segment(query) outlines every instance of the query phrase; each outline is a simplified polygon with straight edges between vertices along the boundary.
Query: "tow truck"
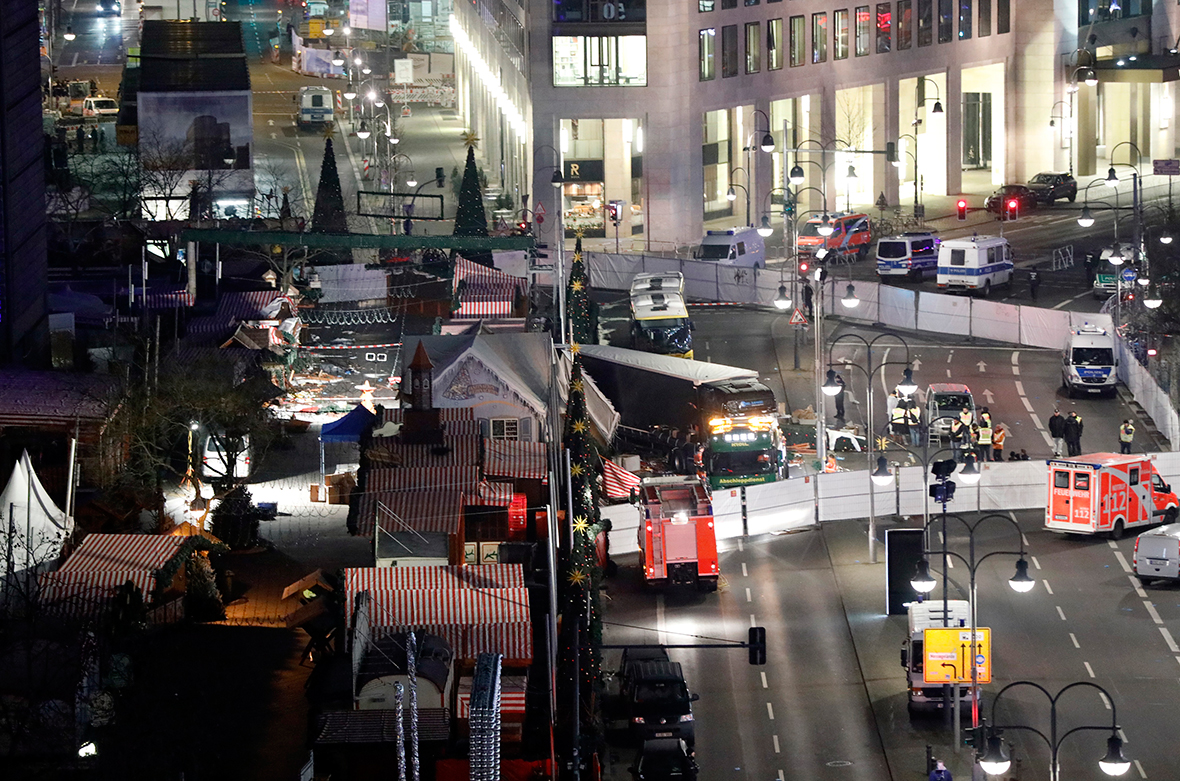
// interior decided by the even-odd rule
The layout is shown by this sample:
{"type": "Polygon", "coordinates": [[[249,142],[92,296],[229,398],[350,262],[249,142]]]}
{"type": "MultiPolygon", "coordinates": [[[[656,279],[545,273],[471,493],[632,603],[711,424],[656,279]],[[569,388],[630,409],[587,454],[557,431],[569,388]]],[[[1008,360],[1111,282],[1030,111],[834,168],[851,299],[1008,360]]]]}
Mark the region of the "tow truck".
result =
{"type": "Polygon", "coordinates": [[[719,573],[715,527],[710,496],[707,487],[699,477],[677,476],[644,478],[639,488],[633,489],[632,500],[639,512],[638,542],[645,583],[651,586],[686,585],[707,592],[717,591],[719,573]]]}

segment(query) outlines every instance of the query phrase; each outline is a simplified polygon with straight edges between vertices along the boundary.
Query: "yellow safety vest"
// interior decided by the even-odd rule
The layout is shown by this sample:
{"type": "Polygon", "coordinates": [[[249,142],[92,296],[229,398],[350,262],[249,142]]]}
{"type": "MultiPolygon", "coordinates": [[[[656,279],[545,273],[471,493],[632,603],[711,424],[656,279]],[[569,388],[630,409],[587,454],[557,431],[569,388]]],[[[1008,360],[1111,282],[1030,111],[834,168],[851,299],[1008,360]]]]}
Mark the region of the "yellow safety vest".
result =
{"type": "Polygon", "coordinates": [[[992,429],[985,427],[980,427],[978,430],[977,441],[979,445],[990,445],[992,440],[992,429]]]}
{"type": "Polygon", "coordinates": [[[972,414],[969,410],[965,410],[958,415],[959,419],[965,426],[969,426],[973,423],[973,418],[972,414]]]}
{"type": "Polygon", "coordinates": [[[900,406],[893,408],[890,414],[890,423],[904,423],[906,411],[900,406]]]}
{"type": "Polygon", "coordinates": [[[910,425],[915,426],[920,424],[920,410],[915,406],[906,407],[905,416],[907,421],[910,425]]]}
{"type": "Polygon", "coordinates": [[[1133,425],[1129,424],[1125,424],[1120,427],[1120,442],[1132,442],[1135,429],[1133,425]]]}

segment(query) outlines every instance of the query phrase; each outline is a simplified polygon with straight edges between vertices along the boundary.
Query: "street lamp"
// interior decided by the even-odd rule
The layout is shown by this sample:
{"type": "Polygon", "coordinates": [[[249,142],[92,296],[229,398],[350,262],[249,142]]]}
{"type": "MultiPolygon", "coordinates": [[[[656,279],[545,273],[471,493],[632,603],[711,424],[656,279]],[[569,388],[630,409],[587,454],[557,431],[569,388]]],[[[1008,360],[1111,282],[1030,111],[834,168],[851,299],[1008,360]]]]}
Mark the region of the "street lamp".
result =
{"type": "Polygon", "coordinates": [[[66,32],[63,37],[67,41],[73,41],[76,39],[76,35],[72,30],[72,26],[67,26],[66,32]]]}
{"type": "Polygon", "coordinates": [[[1077,219],[1077,222],[1079,226],[1087,228],[1092,226],[1095,221],[1087,205],[1084,205],[1081,214],[1077,219]]]}
{"type": "Polygon", "coordinates": [[[762,215],[760,226],[757,228],[757,232],[761,237],[766,238],[770,237],[773,233],[773,229],[769,221],[769,217],[766,215],[762,215]]]}
{"type": "Polygon", "coordinates": [[[731,183],[727,190],[726,195],[727,200],[731,202],[735,201],[737,197],[735,187],[741,188],[745,196],[746,210],[746,214],[745,225],[749,226],[752,225],[751,216],[751,204],[750,193],[748,187],[738,184],[732,182],[732,177],[735,172],[740,171],[746,174],[747,184],[750,182],[749,172],[740,166],[729,171],[729,175],[731,179],[731,183]]]}
{"type": "Polygon", "coordinates": [[[846,292],[841,300],[841,304],[846,308],[851,309],[857,307],[861,300],[856,296],[855,287],[852,283],[849,283],[846,288],[846,292]]]}
{"type": "Polygon", "coordinates": [[[362,120],[356,134],[359,139],[364,140],[370,138],[371,132],[366,121],[362,120]]]}
{"type": "Polygon", "coordinates": [[[913,152],[915,169],[914,190],[914,216],[919,217],[921,211],[919,198],[921,189],[920,185],[918,143],[918,127],[923,123],[919,116],[919,111],[925,103],[934,100],[934,105],[932,109],[932,114],[943,114],[944,110],[940,100],[939,84],[929,77],[919,76],[916,81],[915,111],[913,124],[914,151],[913,152]],[[917,97],[917,91],[925,81],[935,86],[936,90],[936,98],[917,97]]]}
{"type": "Polygon", "coordinates": [[[1099,769],[1108,776],[1121,776],[1129,770],[1131,763],[1123,753],[1123,741],[1119,734],[1116,705],[1113,697],[1101,686],[1089,681],[1076,681],[1061,688],[1056,694],[1052,694],[1041,685],[1031,681],[1022,680],[1010,683],[1003,687],[992,700],[992,726],[987,727],[987,750],[979,759],[980,768],[988,775],[1001,775],[1009,770],[1011,763],[1001,736],[1005,730],[1024,730],[1039,736],[1050,749],[1050,781],[1060,781],[1059,752],[1064,739],[1077,732],[1086,731],[1109,732],[1106,754],[1098,761],[1099,769]],[[1048,736],[1037,728],[1024,725],[995,725],[996,707],[1004,694],[1010,689],[1017,686],[1030,686],[1044,694],[1050,703],[1050,732],[1048,736]],[[1112,714],[1110,726],[1084,725],[1072,728],[1058,736],[1058,702],[1066,692],[1077,687],[1088,687],[1096,689],[1108,704],[1112,714]]]}
{"type": "Polygon", "coordinates": [[[1143,303],[1146,308],[1153,310],[1159,308],[1162,304],[1162,300],[1157,287],[1150,289],[1148,293],[1146,293],[1143,299],[1143,303]]]}

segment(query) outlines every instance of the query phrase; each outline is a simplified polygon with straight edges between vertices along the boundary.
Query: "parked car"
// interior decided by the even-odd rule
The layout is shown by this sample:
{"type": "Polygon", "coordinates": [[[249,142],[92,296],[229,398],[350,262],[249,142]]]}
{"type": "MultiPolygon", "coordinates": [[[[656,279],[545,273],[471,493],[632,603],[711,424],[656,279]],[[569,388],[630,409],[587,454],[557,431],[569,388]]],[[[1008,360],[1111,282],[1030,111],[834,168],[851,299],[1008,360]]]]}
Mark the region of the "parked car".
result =
{"type": "Polygon", "coordinates": [[[1043,172],[1037,174],[1028,182],[1027,187],[1036,194],[1038,202],[1048,205],[1053,204],[1056,199],[1066,199],[1071,202],[1076,201],[1077,189],[1077,182],[1071,174],[1063,172],[1043,172]]]}
{"type": "Polygon", "coordinates": [[[1023,214],[1036,208],[1038,201],[1036,193],[1026,185],[1013,184],[1002,186],[985,200],[985,209],[990,212],[1001,214],[1008,201],[1017,200],[1018,213],[1023,214]]]}
{"type": "MultiPolygon", "coordinates": [[[[1141,582],[1146,585],[1156,580],[1180,580],[1180,524],[1169,523],[1154,529],[1144,532],[1137,537],[1134,548],[1133,569],[1141,582]]],[[[1153,483],[1158,479],[1158,475],[1153,475],[1153,483]]],[[[1167,490],[1166,484],[1162,487],[1167,490]]]]}
{"type": "Polygon", "coordinates": [[[683,740],[671,737],[644,741],[629,770],[636,781],[695,781],[698,769],[691,752],[683,740]]]}

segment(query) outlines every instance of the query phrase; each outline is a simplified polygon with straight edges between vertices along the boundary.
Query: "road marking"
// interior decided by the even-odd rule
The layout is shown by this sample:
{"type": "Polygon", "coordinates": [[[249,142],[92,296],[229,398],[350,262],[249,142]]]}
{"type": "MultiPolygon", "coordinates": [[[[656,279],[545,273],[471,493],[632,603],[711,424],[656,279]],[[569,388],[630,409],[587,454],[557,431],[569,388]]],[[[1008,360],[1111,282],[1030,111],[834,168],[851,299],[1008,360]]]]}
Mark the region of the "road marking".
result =
{"type": "Polygon", "coordinates": [[[742,573],[744,577],[748,577],[748,574],[747,565],[744,561],[741,565],[742,569],[742,573]]]}
{"type": "Polygon", "coordinates": [[[1062,302],[1052,307],[1052,309],[1057,310],[1061,309],[1071,303],[1088,295],[1092,295],[1092,291],[1084,292],[1062,302]]]}
{"type": "Polygon", "coordinates": [[[1053,592],[1047,580],[1043,580],[1043,583],[1046,590],[1048,594],[1053,595],[1053,592]]]}
{"type": "Polygon", "coordinates": [[[954,351],[953,349],[949,351],[948,352],[947,359],[947,363],[950,364],[953,359],[954,351]]]}
{"type": "Polygon", "coordinates": [[[1112,710],[1112,706],[1109,699],[1104,693],[1100,691],[1099,695],[1103,702],[1106,709],[1108,710],[1112,710]]]}
{"type": "Polygon", "coordinates": [[[778,781],[785,781],[784,772],[783,770],[779,769],[778,772],[778,781]]]}
{"type": "Polygon", "coordinates": [[[747,603],[752,602],[752,597],[751,590],[748,586],[745,590],[746,591],[747,603]]]}
{"type": "Polygon", "coordinates": [[[1073,644],[1076,649],[1080,649],[1080,645],[1074,633],[1070,632],[1069,636],[1073,644]]]}
{"type": "Polygon", "coordinates": [[[1169,647],[1169,650],[1174,653],[1180,653],[1180,646],[1177,646],[1176,642],[1169,631],[1166,627],[1161,626],[1159,629],[1169,647]]]}
{"type": "Polygon", "coordinates": [[[668,643],[666,632],[665,613],[665,601],[663,593],[658,593],[656,600],[656,616],[657,640],[660,645],[667,645],[668,643]]]}
{"type": "Polygon", "coordinates": [[[761,671],[760,673],[762,685],[764,689],[768,688],[768,684],[767,677],[765,671],[761,671]]]}
{"type": "Polygon", "coordinates": [[[1125,744],[1129,744],[1129,740],[1121,727],[1119,727],[1117,731],[1119,736],[1125,744]]]}
{"type": "Polygon", "coordinates": [[[1065,615],[1061,607],[1056,605],[1056,609],[1060,617],[1063,621],[1067,620],[1065,615]]]}
{"type": "Polygon", "coordinates": [[[1037,570],[1041,570],[1041,566],[1036,556],[1031,556],[1030,558],[1034,565],[1037,570]]]}
{"type": "Polygon", "coordinates": [[[739,552],[743,551],[744,549],[743,543],[741,538],[738,538],[738,548],[739,552]]]}
{"type": "Polygon", "coordinates": [[[1121,551],[1116,550],[1114,555],[1125,572],[1132,573],[1133,571],[1130,565],[1121,551]]]}
{"type": "Polygon", "coordinates": [[[1148,598],[1139,579],[1134,575],[1128,575],[1129,579],[1138,596],[1145,599],[1148,598]]]}
{"type": "Polygon", "coordinates": [[[949,369],[946,370],[946,375],[949,380],[952,377],[951,370],[949,369]]]}
{"type": "Polygon", "coordinates": [[[1084,662],[1084,665],[1091,679],[1096,677],[1096,676],[1089,662],[1084,662]]]}
{"type": "Polygon", "coordinates": [[[754,613],[750,614],[750,626],[755,628],[756,624],[756,617],[754,613]]]}
{"type": "Polygon", "coordinates": [[[775,720],[774,714],[773,707],[771,702],[767,702],[766,705],[769,720],[775,720]]]}
{"type": "Polygon", "coordinates": [[[1034,412],[1034,408],[1025,396],[1021,395],[1020,399],[1027,412],[1032,413],[1034,412]]]}
{"type": "Polygon", "coordinates": [[[949,557],[947,558],[946,559],[946,564],[948,569],[953,569],[954,567],[953,559],[949,557]]]}
{"type": "Polygon", "coordinates": [[[1162,625],[1163,621],[1151,601],[1145,601],[1143,603],[1149,614],[1157,625],[1162,625]]]}
{"type": "Polygon", "coordinates": [[[1139,760],[1135,759],[1133,762],[1142,779],[1147,779],[1147,775],[1144,770],[1139,760]]]}
{"type": "Polygon", "coordinates": [[[1024,545],[1026,548],[1029,546],[1029,542],[1027,538],[1022,531],[1021,535],[1022,541],[1024,545]]]}
{"type": "Polygon", "coordinates": [[[773,739],[774,753],[778,754],[781,753],[780,748],[779,739],[777,733],[772,736],[773,739]]]}
{"type": "Polygon", "coordinates": [[[1024,396],[1025,392],[1023,385],[1021,381],[1017,380],[1014,384],[1019,395],[1024,396]]]}
{"type": "Polygon", "coordinates": [[[1117,550],[1118,550],[1118,546],[1116,542],[1113,540],[1108,540],[1108,544],[1110,548],[1117,550]]]}

